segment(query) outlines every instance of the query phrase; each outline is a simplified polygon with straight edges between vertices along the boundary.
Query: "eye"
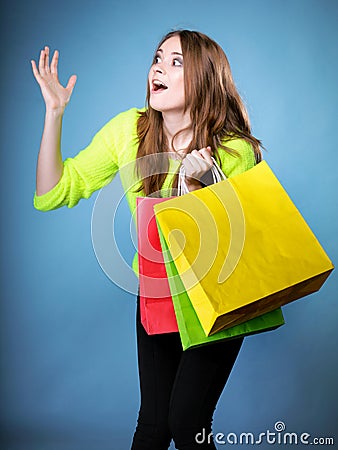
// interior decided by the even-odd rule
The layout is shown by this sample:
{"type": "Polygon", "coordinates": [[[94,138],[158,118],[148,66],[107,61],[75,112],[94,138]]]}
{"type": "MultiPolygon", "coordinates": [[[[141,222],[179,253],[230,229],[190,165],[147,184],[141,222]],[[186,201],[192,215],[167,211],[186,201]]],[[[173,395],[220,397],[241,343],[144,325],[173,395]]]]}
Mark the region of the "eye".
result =
{"type": "Polygon", "coordinates": [[[173,61],[173,65],[176,66],[183,66],[183,60],[180,58],[175,58],[173,61]]]}
{"type": "Polygon", "coordinates": [[[160,56],[158,55],[157,54],[154,58],[154,64],[156,64],[160,62],[161,60],[160,56]]]}

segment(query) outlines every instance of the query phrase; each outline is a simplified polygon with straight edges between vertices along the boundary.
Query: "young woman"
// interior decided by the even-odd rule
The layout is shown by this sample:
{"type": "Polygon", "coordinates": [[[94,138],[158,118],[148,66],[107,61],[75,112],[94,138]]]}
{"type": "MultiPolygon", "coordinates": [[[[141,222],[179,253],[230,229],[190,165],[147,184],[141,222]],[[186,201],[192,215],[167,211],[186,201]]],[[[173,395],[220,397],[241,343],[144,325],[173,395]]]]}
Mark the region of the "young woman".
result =
{"type": "MultiPolygon", "coordinates": [[[[96,134],[89,146],[74,157],[63,161],[60,148],[62,119],[65,108],[70,99],[76,80],[75,74],[70,78],[66,87],[60,85],[57,73],[58,53],[55,52],[50,64],[48,46],[41,51],[38,67],[32,60],[33,73],[40,86],[46,107],[45,123],[38,160],[34,204],[36,208],[45,211],[66,205],[72,207],[111,181],[118,170],[130,164],[135,164],[134,176],[136,181],[122,179],[131,211],[135,210],[136,196],[146,196],[177,187],[177,176],[169,170],[171,156],[177,154],[185,167],[188,189],[193,190],[203,187],[201,180],[213,163],[210,155],[215,156],[227,178],[253,167],[261,158],[260,143],[251,133],[249,120],[244,106],[234,84],[228,61],[221,47],[204,34],[195,31],[181,30],[168,33],[158,45],[148,77],[146,109],[138,110],[134,108],[115,116],[96,134]]],[[[195,439],[202,431],[206,437],[210,434],[213,414],[242,344],[242,338],[193,349],[183,352],[178,333],[148,336],[142,326],[138,306],[137,313],[137,338],[141,401],[137,426],[132,445],[133,450],[163,450],[168,448],[172,438],[178,450],[216,449],[212,439],[195,439]]]]}

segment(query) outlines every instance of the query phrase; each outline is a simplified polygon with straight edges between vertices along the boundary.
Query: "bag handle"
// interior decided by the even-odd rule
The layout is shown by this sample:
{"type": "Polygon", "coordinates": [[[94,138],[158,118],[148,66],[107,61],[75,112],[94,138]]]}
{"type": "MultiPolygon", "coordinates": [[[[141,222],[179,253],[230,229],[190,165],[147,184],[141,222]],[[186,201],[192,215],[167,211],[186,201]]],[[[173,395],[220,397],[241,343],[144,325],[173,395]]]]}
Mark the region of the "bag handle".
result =
{"type": "MultiPolygon", "coordinates": [[[[178,196],[180,196],[186,194],[190,192],[187,185],[186,180],[186,176],[185,167],[181,164],[178,176],[178,196]]],[[[225,175],[222,171],[215,159],[211,157],[213,164],[211,167],[211,172],[213,180],[213,184],[226,179],[225,175]]]]}

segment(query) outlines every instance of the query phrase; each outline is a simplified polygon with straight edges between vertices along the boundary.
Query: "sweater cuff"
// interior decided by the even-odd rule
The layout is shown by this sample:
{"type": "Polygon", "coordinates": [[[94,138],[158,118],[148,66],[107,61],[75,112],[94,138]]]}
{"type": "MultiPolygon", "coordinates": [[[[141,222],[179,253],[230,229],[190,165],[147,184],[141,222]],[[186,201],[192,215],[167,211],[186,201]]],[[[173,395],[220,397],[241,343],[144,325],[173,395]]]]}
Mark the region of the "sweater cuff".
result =
{"type": "Polygon", "coordinates": [[[44,194],[38,196],[35,190],[33,200],[34,208],[41,211],[47,211],[58,208],[63,205],[60,202],[60,198],[62,194],[62,188],[60,180],[53,188],[44,194]]]}

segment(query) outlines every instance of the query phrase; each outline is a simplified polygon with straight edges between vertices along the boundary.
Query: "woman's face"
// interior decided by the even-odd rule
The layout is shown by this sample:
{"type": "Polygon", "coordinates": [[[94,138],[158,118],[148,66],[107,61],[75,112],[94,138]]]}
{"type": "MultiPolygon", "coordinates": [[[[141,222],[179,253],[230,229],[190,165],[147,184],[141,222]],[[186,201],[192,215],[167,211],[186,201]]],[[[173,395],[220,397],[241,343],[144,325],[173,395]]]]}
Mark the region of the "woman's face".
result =
{"type": "Polygon", "coordinates": [[[148,78],[150,91],[150,106],[154,109],[163,113],[174,113],[172,112],[183,113],[185,106],[184,77],[183,60],[180,37],[176,34],[165,41],[158,50],[155,56],[154,62],[149,72],[148,78]]]}

